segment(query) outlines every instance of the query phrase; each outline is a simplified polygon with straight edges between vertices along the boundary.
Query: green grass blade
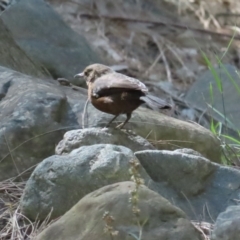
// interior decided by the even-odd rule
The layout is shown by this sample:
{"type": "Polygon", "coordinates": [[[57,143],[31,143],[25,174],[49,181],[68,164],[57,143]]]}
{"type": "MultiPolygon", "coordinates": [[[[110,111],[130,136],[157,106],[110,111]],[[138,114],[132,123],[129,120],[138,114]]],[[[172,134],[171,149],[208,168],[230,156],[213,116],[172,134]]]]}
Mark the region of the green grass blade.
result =
{"type": "Polygon", "coordinates": [[[210,108],[220,116],[226,121],[227,121],[227,122],[233,129],[237,129],[237,127],[227,118],[219,111],[215,108],[209,104],[207,102],[207,106],[210,108]]]}
{"type": "Polygon", "coordinates": [[[200,50],[205,61],[206,61],[207,65],[213,76],[216,82],[219,92],[222,93],[222,82],[220,78],[212,64],[206,55],[202,50],[200,50]]]}
{"type": "Polygon", "coordinates": [[[221,58],[221,63],[222,61],[222,60],[226,54],[229,50],[230,46],[231,46],[236,34],[236,28],[230,41],[231,42],[229,42],[226,50],[223,54],[221,58]]]}
{"type": "Polygon", "coordinates": [[[224,138],[228,139],[237,144],[240,145],[240,140],[237,140],[236,138],[226,135],[222,134],[221,136],[226,137],[224,138]]]}
{"type": "Polygon", "coordinates": [[[209,90],[211,99],[211,103],[213,106],[213,98],[214,100],[213,95],[213,89],[212,84],[210,81],[209,90]]]}
{"type": "Polygon", "coordinates": [[[210,128],[211,132],[216,135],[217,134],[216,130],[213,119],[211,121],[210,128]]]}

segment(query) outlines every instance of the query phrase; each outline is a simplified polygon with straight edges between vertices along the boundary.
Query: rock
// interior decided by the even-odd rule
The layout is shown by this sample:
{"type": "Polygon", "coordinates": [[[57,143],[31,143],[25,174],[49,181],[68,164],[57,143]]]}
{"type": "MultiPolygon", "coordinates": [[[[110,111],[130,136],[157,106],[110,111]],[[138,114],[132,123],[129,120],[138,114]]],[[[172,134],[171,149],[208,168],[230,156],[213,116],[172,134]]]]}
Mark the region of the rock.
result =
{"type": "MultiPolygon", "coordinates": [[[[130,121],[126,126],[127,129],[132,129],[138,135],[148,139],[149,143],[150,142],[159,149],[175,150],[177,148],[189,148],[194,150],[200,153],[205,157],[215,162],[221,162],[221,152],[220,141],[208,130],[195,123],[191,123],[178,120],[142,107],[141,107],[136,111],[134,111],[133,116],[130,121]]],[[[107,122],[111,119],[111,115],[105,114],[97,110],[92,110],[93,106],[89,105],[88,110],[88,121],[86,123],[88,127],[105,126],[107,122]]],[[[127,117],[122,115],[115,124],[117,124],[121,121],[127,117]]]]}
{"type": "Polygon", "coordinates": [[[198,240],[203,239],[200,234],[186,218],[185,214],[179,209],[172,205],[165,199],[156,193],[144,186],[140,186],[139,193],[139,202],[138,206],[140,210],[140,215],[138,220],[142,227],[139,226],[134,218],[129,200],[130,196],[129,191],[134,190],[135,184],[131,182],[123,182],[106,186],[91,193],[83,198],[70,210],[62,217],[37,236],[35,240],[81,240],[85,239],[94,240],[100,240],[111,239],[108,233],[104,232],[104,227],[105,223],[102,218],[105,212],[109,212],[109,215],[113,217],[114,221],[110,224],[117,233],[112,239],[117,240],[137,239],[142,228],[142,233],[141,240],[155,240],[159,239],[184,240],[198,240]]]}
{"type": "Polygon", "coordinates": [[[183,148],[181,149],[177,149],[172,152],[175,152],[180,153],[193,155],[203,157],[199,152],[192,150],[194,149],[183,148]]]}
{"type": "Polygon", "coordinates": [[[215,224],[211,239],[212,240],[235,240],[239,239],[240,233],[240,207],[239,205],[237,206],[231,206],[227,208],[225,212],[220,213],[215,224]]]}
{"type": "MultiPolygon", "coordinates": [[[[68,155],[61,156],[55,155],[43,160],[36,168],[28,181],[20,204],[23,212],[28,218],[44,220],[53,207],[51,218],[55,218],[61,216],[79,201],[83,197],[90,192],[107,185],[122,181],[126,181],[130,179],[129,169],[130,167],[130,160],[136,159],[132,151],[126,147],[107,144],[98,144],[90,146],[84,146],[74,150],[68,155]]],[[[140,172],[142,177],[147,183],[150,179],[143,169],[140,172]]]]}
{"type": "MultiPolygon", "coordinates": [[[[6,68],[0,67],[0,157],[0,181],[6,179],[17,176],[28,169],[32,170],[34,166],[45,158],[54,154],[54,149],[61,139],[66,130],[72,129],[81,128],[82,124],[82,113],[87,97],[86,90],[81,88],[75,88],[59,85],[56,81],[39,79],[21,74],[6,68]]],[[[183,122],[140,107],[134,114],[138,123],[129,124],[128,127],[132,129],[144,138],[148,137],[153,142],[159,141],[158,148],[171,148],[176,146],[178,140],[180,146],[188,148],[192,146],[204,156],[209,156],[209,158],[215,161],[219,160],[220,150],[219,143],[211,133],[203,128],[196,125],[183,122]],[[174,145],[167,142],[174,141],[174,145]],[[146,124],[148,122],[152,124],[146,124]]],[[[111,139],[105,136],[116,144],[124,144],[124,133],[128,138],[128,143],[126,138],[126,142],[133,151],[152,147],[140,137],[118,131],[111,130],[114,135],[111,139]]],[[[109,119],[113,116],[99,112],[90,103],[87,112],[89,121],[97,123],[88,125],[100,125],[101,119],[105,119],[103,122],[107,123],[106,115],[109,119]]],[[[96,143],[95,139],[92,139],[93,143],[96,143]]],[[[101,141],[108,142],[102,138],[101,141]]],[[[66,145],[65,151],[69,146],[66,145]]]]}
{"type": "Polygon", "coordinates": [[[14,39],[21,48],[33,59],[41,63],[51,74],[54,78],[63,77],[68,79],[76,84],[80,84],[80,82],[76,82],[73,77],[77,73],[83,69],[88,65],[97,62],[101,62],[100,58],[93,52],[84,37],[79,35],[73,31],[45,1],[41,0],[21,0],[7,9],[1,14],[1,18],[12,34],[14,39]]]}
{"type": "Polygon", "coordinates": [[[103,144],[112,144],[121,145],[129,148],[133,151],[136,151],[150,149],[155,149],[148,141],[141,137],[131,132],[119,131],[118,129],[108,128],[101,129],[97,128],[88,128],[86,129],[71,130],[65,133],[62,141],[60,141],[55,150],[56,154],[61,154],[68,153],[77,148],[81,146],[87,146],[100,143],[103,144]]]}
{"type": "Polygon", "coordinates": [[[240,123],[238,120],[240,117],[240,105],[239,107],[240,96],[238,91],[235,86],[235,84],[239,86],[240,82],[240,79],[237,72],[237,70],[233,65],[227,64],[221,67],[215,68],[216,73],[221,81],[223,91],[223,95],[219,90],[216,81],[213,75],[210,70],[207,71],[202,75],[196,81],[189,90],[185,98],[190,107],[194,107],[201,110],[203,112],[208,112],[214,119],[223,123],[224,124],[226,123],[225,116],[228,120],[227,121],[227,127],[236,130],[240,130],[240,123]],[[210,91],[210,83],[212,87],[213,96],[211,96],[210,91]],[[216,111],[210,110],[212,105],[216,111]],[[222,103],[224,98],[224,104],[222,103]],[[234,85],[233,80],[235,83],[234,85]]]}
{"type": "Polygon", "coordinates": [[[29,75],[46,78],[46,77],[51,78],[51,75],[40,65],[32,59],[17,45],[8,29],[6,27],[0,17],[0,66],[4,66],[23,73],[29,75]]]}
{"type": "Polygon", "coordinates": [[[216,219],[219,213],[221,213],[226,207],[234,204],[235,203],[231,200],[239,198],[240,192],[240,171],[234,168],[228,167],[213,163],[204,157],[200,156],[173,151],[146,150],[134,153],[148,174],[153,180],[153,182],[147,186],[157,192],[180,208],[192,219],[199,221],[202,219],[211,221],[216,219]]]}
{"type": "Polygon", "coordinates": [[[0,181],[8,178],[15,177],[28,169],[32,170],[33,166],[54,153],[54,149],[57,144],[62,138],[63,133],[68,129],[72,129],[81,126],[81,115],[84,104],[87,98],[85,90],[75,91],[68,87],[59,86],[54,80],[43,80],[28,76],[0,66],[0,150],[0,181]]]}

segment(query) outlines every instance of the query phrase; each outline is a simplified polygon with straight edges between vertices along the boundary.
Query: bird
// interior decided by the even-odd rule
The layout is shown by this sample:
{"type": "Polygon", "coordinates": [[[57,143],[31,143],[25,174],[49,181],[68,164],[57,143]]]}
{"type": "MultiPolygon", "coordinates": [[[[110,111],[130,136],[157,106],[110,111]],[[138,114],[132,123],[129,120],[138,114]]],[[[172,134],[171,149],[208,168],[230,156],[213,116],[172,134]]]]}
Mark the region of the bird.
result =
{"type": "Polygon", "coordinates": [[[117,128],[122,129],[131,118],[132,112],[136,109],[141,105],[145,103],[154,110],[161,109],[171,109],[173,106],[162,99],[149,94],[148,92],[148,88],[139,80],[114,71],[114,70],[107,66],[99,63],[95,63],[88,66],[80,73],[75,75],[74,78],[84,78],[88,87],[88,98],[94,107],[99,110],[106,113],[114,115],[114,116],[105,127],[109,127],[112,122],[121,114],[126,114],[126,120],[117,126],[117,128]]]}

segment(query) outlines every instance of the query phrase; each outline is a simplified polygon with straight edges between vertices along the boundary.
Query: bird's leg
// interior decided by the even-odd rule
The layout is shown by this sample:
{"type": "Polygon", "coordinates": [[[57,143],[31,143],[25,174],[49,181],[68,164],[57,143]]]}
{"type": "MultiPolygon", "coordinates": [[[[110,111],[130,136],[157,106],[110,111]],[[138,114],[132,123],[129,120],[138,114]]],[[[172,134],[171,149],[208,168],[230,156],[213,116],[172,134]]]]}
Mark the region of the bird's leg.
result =
{"type": "Polygon", "coordinates": [[[83,130],[85,128],[84,119],[85,121],[85,116],[87,108],[89,101],[89,99],[87,99],[87,101],[85,103],[83,112],[82,117],[82,126],[83,130]]]}
{"type": "Polygon", "coordinates": [[[115,115],[109,122],[106,126],[107,127],[109,127],[112,122],[120,115],[118,114],[119,115],[115,115]]]}
{"type": "Polygon", "coordinates": [[[122,129],[125,125],[130,119],[131,117],[131,113],[127,113],[126,115],[127,117],[125,121],[117,126],[117,128],[122,129]]]}

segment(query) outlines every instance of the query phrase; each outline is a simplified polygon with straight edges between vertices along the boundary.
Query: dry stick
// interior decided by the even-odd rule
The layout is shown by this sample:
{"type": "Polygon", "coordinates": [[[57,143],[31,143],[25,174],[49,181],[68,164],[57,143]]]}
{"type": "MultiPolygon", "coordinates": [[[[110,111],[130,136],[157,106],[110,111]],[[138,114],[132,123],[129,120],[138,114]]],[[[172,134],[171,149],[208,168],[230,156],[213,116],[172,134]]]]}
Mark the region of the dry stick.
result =
{"type": "Polygon", "coordinates": [[[215,223],[215,222],[211,214],[210,213],[209,207],[208,207],[207,203],[205,203],[206,209],[209,216],[213,223],[215,223]]]}
{"type": "Polygon", "coordinates": [[[193,11],[196,16],[197,17],[198,17],[200,21],[204,26],[204,27],[208,27],[211,20],[212,20],[213,23],[215,27],[219,29],[220,28],[220,24],[219,23],[209,11],[207,11],[208,16],[209,15],[208,19],[204,19],[205,16],[206,18],[206,11],[202,4],[200,4],[200,7],[197,11],[188,1],[187,3],[188,9],[189,7],[191,11],[193,11]]]}
{"type": "Polygon", "coordinates": [[[25,170],[18,175],[9,179],[6,180],[10,180],[15,181],[18,177],[22,176],[25,172],[27,172],[32,169],[36,167],[38,164],[38,163],[34,165],[25,170]]]}
{"type": "Polygon", "coordinates": [[[21,213],[19,213],[19,216],[24,220],[25,226],[24,224],[25,230],[23,233],[23,236],[26,236],[30,239],[31,234],[33,234],[33,232],[35,228],[34,229],[34,224],[31,220],[21,213]],[[30,228],[31,232],[29,234],[28,232],[30,228]],[[28,225],[27,223],[28,221],[28,225]]]}
{"type": "Polygon", "coordinates": [[[198,222],[200,222],[198,218],[194,208],[187,196],[185,195],[183,191],[179,192],[183,195],[189,205],[192,212],[195,216],[196,220],[198,219],[198,222]]]}
{"type": "MultiPolygon", "coordinates": [[[[118,17],[103,15],[99,16],[91,14],[81,14],[81,17],[84,17],[92,19],[96,19],[103,18],[115,21],[120,21],[131,22],[142,23],[159,25],[163,25],[170,26],[182,29],[195,31],[196,32],[200,32],[204,34],[214,35],[220,37],[232,38],[232,35],[215,32],[208,30],[197,28],[185,26],[177,23],[173,23],[162,21],[147,20],[135,19],[130,18],[118,17]]],[[[240,40],[240,36],[235,36],[234,40],[240,40]]]]}
{"type": "Polygon", "coordinates": [[[175,47],[176,49],[176,45],[174,43],[174,45],[172,48],[170,45],[171,42],[167,39],[163,38],[165,39],[162,41],[167,41],[165,42],[170,43],[168,44],[166,44],[167,49],[172,52],[172,53],[178,61],[179,61],[182,66],[182,67],[187,68],[185,64],[182,60],[178,53],[177,54],[176,50],[173,50],[173,47],[175,47]]]}
{"type": "Polygon", "coordinates": [[[22,239],[23,236],[22,236],[18,220],[18,215],[19,205],[16,210],[14,212],[12,218],[12,230],[11,239],[22,239]]]}
{"type": "Polygon", "coordinates": [[[149,68],[146,70],[145,75],[147,75],[156,65],[162,57],[162,53],[159,53],[159,54],[149,68]]]}
{"type": "Polygon", "coordinates": [[[161,49],[162,55],[162,59],[164,63],[167,75],[167,78],[170,83],[174,82],[172,80],[172,78],[171,71],[169,65],[169,64],[162,48],[161,49]]]}
{"type": "Polygon", "coordinates": [[[148,131],[150,132],[144,137],[147,141],[148,138],[151,134],[153,130],[148,131]]]}
{"type": "Polygon", "coordinates": [[[201,228],[201,227],[198,226],[194,224],[192,224],[196,230],[197,230],[203,235],[204,239],[205,240],[209,240],[209,239],[201,228]]]}
{"type": "Polygon", "coordinates": [[[168,80],[171,84],[172,83],[172,79],[171,72],[168,62],[165,56],[164,51],[162,48],[162,47],[159,43],[158,39],[154,36],[153,35],[153,39],[158,48],[159,52],[161,53],[162,59],[164,63],[167,75],[168,80]]]}

